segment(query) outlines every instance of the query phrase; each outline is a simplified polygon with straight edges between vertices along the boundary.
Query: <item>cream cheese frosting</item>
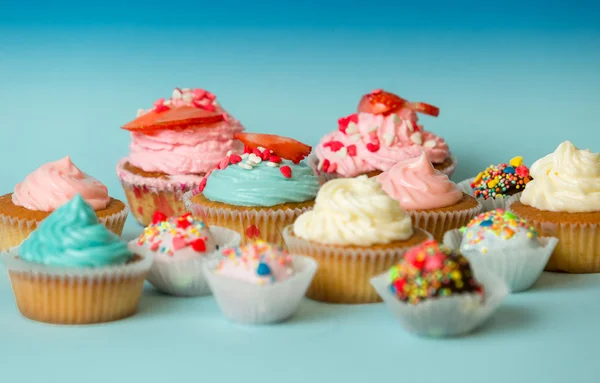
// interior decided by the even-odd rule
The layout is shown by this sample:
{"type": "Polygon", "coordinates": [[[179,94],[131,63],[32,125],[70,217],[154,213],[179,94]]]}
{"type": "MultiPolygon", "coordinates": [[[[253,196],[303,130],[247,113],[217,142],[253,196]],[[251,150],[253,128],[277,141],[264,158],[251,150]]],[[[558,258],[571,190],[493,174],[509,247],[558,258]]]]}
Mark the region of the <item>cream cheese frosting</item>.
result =
{"type": "Polygon", "coordinates": [[[296,220],[293,227],[295,236],[322,244],[341,245],[371,246],[378,244],[385,244],[410,238],[413,234],[411,218],[401,207],[399,203],[386,194],[377,180],[366,176],[361,176],[354,178],[345,178],[332,180],[326,183],[318,192],[313,210],[304,213],[296,220]]]}
{"type": "Polygon", "coordinates": [[[12,195],[12,202],[16,205],[31,210],[50,212],[70,201],[78,194],[95,210],[101,210],[106,208],[110,201],[107,187],[99,181],[83,172],[72,163],[71,159],[67,156],[59,160],[45,164],[27,176],[23,182],[17,184],[12,195]]]}
{"type": "Polygon", "coordinates": [[[528,183],[520,198],[522,203],[540,210],[571,213],[600,211],[600,153],[594,153],[587,149],[581,150],[576,147],[568,140],[559,145],[554,152],[538,160],[531,166],[530,171],[533,180],[528,183]]]}
{"type": "Polygon", "coordinates": [[[399,202],[404,209],[413,210],[433,209],[445,207],[453,205],[459,202],[462,198],[462,193],[456,184],[449,179],[446,175],[435,169],[424,151],[417,157],[411,158],[401,161],[388,170],[377,176],[377,180],[381,183],[383,189],[386,193],[399,202]]]}

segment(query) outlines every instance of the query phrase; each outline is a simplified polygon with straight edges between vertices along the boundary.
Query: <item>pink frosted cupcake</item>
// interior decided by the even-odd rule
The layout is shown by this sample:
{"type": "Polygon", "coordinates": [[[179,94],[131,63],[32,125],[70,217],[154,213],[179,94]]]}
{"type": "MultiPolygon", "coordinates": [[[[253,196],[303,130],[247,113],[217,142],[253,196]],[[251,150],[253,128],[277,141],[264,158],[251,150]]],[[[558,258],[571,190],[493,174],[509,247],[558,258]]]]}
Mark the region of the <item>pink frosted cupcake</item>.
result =
{"type": "Polygon", "coordinates": [[[130,154],[117,164],[117,173],[123,186],[133,214],[138,221],[145,226],[151,222],[153,214],[158,211],[169,216],[176,216],[185,213],[185,208],[181,198],[184,193],[197,187],[205,174],[216,167],[222,158],[231,150],[241,149],[241,144],[234,139],[234,134],[243,130],[242,126],[218,104],[214,95],[201,89],[182,89],[176,88],[170,99],[156,101],[152,109],[138,111],[138,118],[122,127],[131,132],[130,154]]]}
{"type": "Polygon", "coordinates": [[[414,225],[431,233],[436,240],[441,241],[446,231],[457,229],[465,225],[481,211],[482,206],[475,198],[461,191],[458,186],[445,175],[434,167],[428,158],[426,152],[422,151],[418,157],[410,158],[401,161],[394,165],[388,170],[376,177],[381,184],[383,190],[390,196],[399,202],[402,207],[411,215],[414,225]]]}
{"type": "Polygon", "coordinates": [[[323,182],[338,177],[352,177],[363,174],[374,176],[388,169],[400,161],[417,156],[424,150],[436,169],[450,176],[456,167],[456,161],[452,156],[445,140],[425,130],[418,123],[417,112],[436,116],[440,113],[438,108],[422,103],[411,103],[389,92],[377,90],[362,97],[357,113],[340,119],[338,130],[326,135],[315,149],[315,154],[309,162],[318,172],[323,182]]]}
{"type": "Polygon", "coordinates": [[[45,164],[27,176],[24,181],[16,185],[13,192],[0,197],[0,251],[18,246],[36,229],[38,225],[56,209],[69,201],[78,194],[82,196],[85,202],[93,208],[100,222],[116,235],[121,235],[128,212],[126,205],[122,202],[109,196],[107,187],[99,181],[83,172],[74,165],[68,156],[63,159],[45,164]]]}

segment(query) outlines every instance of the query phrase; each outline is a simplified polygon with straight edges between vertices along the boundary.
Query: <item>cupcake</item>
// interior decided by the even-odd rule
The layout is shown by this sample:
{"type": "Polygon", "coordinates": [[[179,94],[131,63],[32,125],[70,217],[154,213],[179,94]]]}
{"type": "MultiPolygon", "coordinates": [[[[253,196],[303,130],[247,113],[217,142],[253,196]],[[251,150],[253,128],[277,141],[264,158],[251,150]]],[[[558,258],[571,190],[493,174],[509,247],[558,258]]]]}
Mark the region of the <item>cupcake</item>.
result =
{"type": "Polygon", "coordinates": [[[69,157],[43,165],[25,178],[23,182],[16,185],[13,192],[0,197],[0,230],[2,234],[0,238],[0,252],[20,245],[31,233],[45,219],[56,209],[67,202],[78,194],[94,209],[99,220],[111,231],[120,236],[127,216],[128,210],[124,203],[116,199],[109,197],[107,187],[94,178],[81,171],[74,165],[69,157]]]}
{"type": "Polygon", "coordinates": [[[462,335],[472,331],[484,323],[500,305],[507,293],[507,289],[503,282],[492,274],[478,273],[474,274],[467,259],[458,252],[445,247],[432,240],[424,243],[407,251],[402,259],[387,272],[373,278],[372,282],[384,301],[406,330],[418,335],[438,337],[462,335]]]}
{"type": "Polygon", "coordinates": [[[117,171],[133,214],[137,221],[144,226],[149,224],[154,213],[158,211],[168,216],[182,215],[186,211],[181,197],[184,193],[198,186],[204,175],[215,167],[227,152],[241,145],[234,140],[233,135],[244,128],[218,104],[214,95],[201,89],[176,89],[169,100],[159,99],[151,110],[140,110],[136,119],[122,127],[131,132],[130,155],[118,162],[117,171]]]}
{"type": "Polygon", "coordinates": [[[320,184],[312,169],[301,160],[310,153],[311,147],[291,139],[267,134],[250,134],[242,133],[235,136],[245,144],[244,153],[229,153],[215,170],[206,175],[199,188],[194,192],[186,194],[185,199],[188,210],[203,219],[207,224],[228,228],[239,232],[242,236],[242,245],[259,238],[283,248],[284,243],[280,232],[286,226],[292,224],[299,215],[312,208],[320,184]]]}
{"type": "Polygon", "coordinates": [[[288,319],[296,312],[314,275],[318,264],[310,258],[297,255],[290,255],[285,250],[261,240],[257,240],[241,247],[227,248],[221,251],[222,255],[220,259],[211,260],[205,264],[205,273],[218,305],[225,316],[235,322],[251,324],[264,324],[278,322],[288,319]]]}
{"type": "Polygon", "coordinates": [[[469,259],[474,270],[489,270],[504,280],[511,292],[519,292],[529,289],[539,278],[550,256],[558,241],[556,238],[538,237],[537,231],[525,220],[508,211],[497,209],[479,215],[462,228],[448,232],[444,238],[444,243],[451,248],[459,248],[463,255],[469,259]]]}
{"type": "Polygon", "coordinates": [[[133,315],[136,311],[141,295],[145,278],[153,260],[151,255],[140,255],[132,253],[126,244],[99,222],[93,208],[78,194],[69,202],[54,210],[20,246],[2,255],[7,268],[18,308],[25,317],[37,321],[58,324],[86,324],[113,321],[133,315]]]}
{"type": "Polygon", "coordinates": [[[412,218],[414,226],[424,229],[433,235],[434,239],[441,241],[446,231],[462,227],[480,212],[481,206],[475,198],[462,192],[455,183],[449,180],[448,176],[435,169],[424,151],[419,156],[402,160],[378,176],[377,180],[381,183],[383,189],[389,196],[398,201],[403,208],[409,213],[412,218]]]}
{"type": "Polygon", "coordinates": [[[483,212],[500,208],[504,209],[507,201],[510,197],[521,193],[525,187],[531,180],[529,168],[523,164],[523,159],[520,155],[511,159],[509,163],[504,163],[496,165],[491,165],[481,172],[475,177],[463,181],[457,184],[464,193],[468,194],[476,198],[483,205],[483,212]]]}
{"type": "Polygon", "coordinates": [[[150,252],[154,254],[154,262],[147,278],[150,283],[158,290],[165,293],[178,296],[197,296],[210,294],[203,270],[205,262],[217,254],[218,247],[228,247],[237,246],[240,241],[240,235],[234,231],[217,227],[208,227],[202,220],[187,213],[181,216],[168,218],[164,214],[156,212],[151,224],[147,226],[137,240],[132,241],[131,246],[139,248],[139,253],[150,252]]]}
{"type": "Polygon", "coordinates": [[[289,252],[309,256],[318,261],[319,269],[307,294],[310,299],[333,303],[370,303],[380,301],[377,293],[370,284],[370,278],[385,271],[399,260],[407,249],[431,238],[430,234],[421,229],[413,228],[410,215],[405,212],[396,201],[386,194],[377,180],[364,175],[354,178],[342,178],[329,181],[319,190],[313,210],[304,213],[291,225],[283,233],[289,252]]]}
{"type": "Polygon", "coordinates": [[[600,219],[600,154],[578,149],[571,142],[567,141],[560,144],[554,152],[535,162],[531,167],[532,181],[528,183],[521,195],[513,197],[507,203],[507,208],[533,225],[541,236],[557,237],[559,241],[546,267],[547,271],[559,271],[573,273],[591,273],[600,272],[600,233],[597,229],[600,219]]]}
{"type": "Polygon", "coordinates": [[[310,163],[318,172],[323,182],[336,177],[353,177],[364,174],[373,176],[391,168],[395,164],[405,159],[417,156],[424,150],[436,169],[450,176],[456,167],[456,160],[451,156],[447,143],[441,138],[425,130],[418,123],[417,112],[435,116],[439,115],[439,109],[427,104],[409,102],[391,93],[377,90],[362,97],[357,113],[338,120],[338,129],[324,137],[315,149],[315,156],[310,159],[310,163]]]}

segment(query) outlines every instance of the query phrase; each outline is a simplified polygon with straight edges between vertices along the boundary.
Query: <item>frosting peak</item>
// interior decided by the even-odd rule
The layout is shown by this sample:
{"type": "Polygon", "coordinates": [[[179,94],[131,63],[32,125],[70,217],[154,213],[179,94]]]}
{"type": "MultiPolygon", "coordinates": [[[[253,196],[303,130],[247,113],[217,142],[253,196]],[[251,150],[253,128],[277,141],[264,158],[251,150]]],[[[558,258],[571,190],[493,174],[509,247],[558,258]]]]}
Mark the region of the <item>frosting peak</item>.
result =
{"type": "Polygon", "coordinates": [[[57,209],[48,217],[39,226],[20,247],[19,254],[20,258],[29,262],[53,266],[80,267],[99,267],[126,263],[132,256],[125,243],[98,221],[94,211],[83,199],[81,195],[76,195],[72,200],[57,209]]]}
{"type": "Polygon", "coordinates": [[[576,147],[568,140],[559,145],[554,152],[538,160],[531,166],[530,171],[533,180],[528,183],[520,198],[521,202],[540,210],[570,213],[600,211],[600,154],[591,152],[587,149],[581,150],[576,147]]]}
{"type": "Polygon", "coordinates": [[[80,194],[86,202],[96,210],[105,209],[110,201],[107,187],[94,178],[84,173],[73,164],[69,156],[43,165],[26,177],[24,181],[16,185],[11,201],[16,205],[31,210],[50,212],[71,200],[75,195],[80,194]]]}
{"type": "Polygon", "coordinates": [[[412,236],[413,232],[411,219],[400,206],[398,202],[389,197],[382,189],[377,180],[362,176],[355,178],[342,178],[329,181],[318,192],[314,209],[301,215],[294,223],[294,232],[298,237],[324,244],[368,246],[405,240],[412,236]]]}
{"type": "Polygon", "coordinates": [[[434,169],[434,168],[424,151],[419,156],[401,161],[388,170],[377,177],[377,179],[381,184],[384,191],[393,198],[398,201],[403,208],[411,210],[433,209],[450,206],[459,202],[462,198],[462,192],[454,182],[450,181],[446,175],[434,169]]]}

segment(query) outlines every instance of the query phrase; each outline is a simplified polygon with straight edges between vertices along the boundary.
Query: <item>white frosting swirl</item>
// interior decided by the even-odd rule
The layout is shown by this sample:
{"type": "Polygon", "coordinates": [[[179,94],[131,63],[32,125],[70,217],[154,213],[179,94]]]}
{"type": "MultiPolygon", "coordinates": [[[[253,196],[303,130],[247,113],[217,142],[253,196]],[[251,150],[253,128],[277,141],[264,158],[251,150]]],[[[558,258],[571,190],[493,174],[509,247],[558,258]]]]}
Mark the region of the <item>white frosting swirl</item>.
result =
{"type": "Polygon", "coordinates": [[[538,160],[531,166],[530,171],[533,180],[528,183],[520,199],[522,203],[544,211],[565,212],[571,213],[600,211],[600,154],[578,149],[571,142],[565,141],[552,153],[538,160]]]}
{"type": "Polygon", "coordinates": [[[365,176],[360,176],[356,178],[342,178],[329,181],[320,189],[317,195],[314,209],[301,215],[294,223],[294,232],[297,237],[323,244],[369,246],[377,244],[384,244],[407,239],[413,235],[411,217],[400,207],[399,203],[385,193],[376,179],[365,176]]]}

